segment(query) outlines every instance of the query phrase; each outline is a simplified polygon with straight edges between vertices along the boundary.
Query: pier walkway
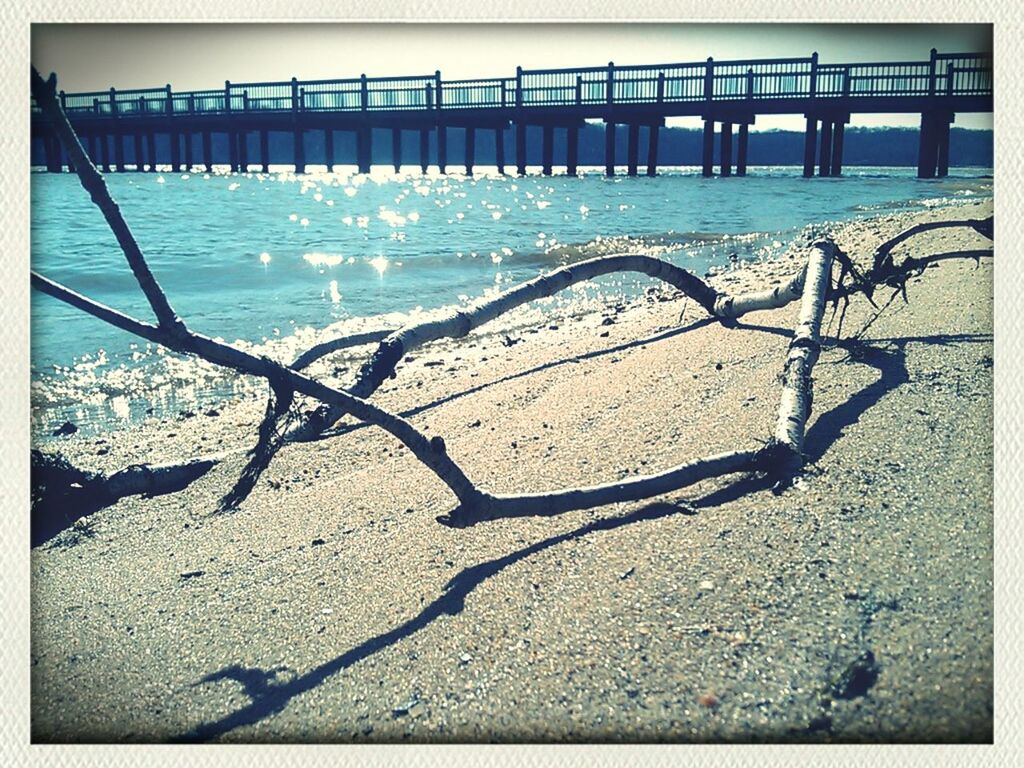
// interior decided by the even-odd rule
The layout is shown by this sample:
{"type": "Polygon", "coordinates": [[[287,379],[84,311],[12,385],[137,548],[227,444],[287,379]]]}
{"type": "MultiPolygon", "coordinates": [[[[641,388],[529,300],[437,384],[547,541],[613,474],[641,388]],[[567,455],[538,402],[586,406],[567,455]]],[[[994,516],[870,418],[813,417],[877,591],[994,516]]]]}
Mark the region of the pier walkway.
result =
{"type": "MultiPolygon", "coordinates": [[[[542,173],[552,174],[554,131],[565,131],[566,172],[577,173],[579,129],[589,120],[605,123],[605,165],[608,176],[616,172],[615,137],[619,125],[628,131],[626,166],[629,176],[638,174],[640,131],[647,132],[645,173],[657,173],[659,130],[669,117],[697,116],[704,121],[701,163],[704,175],[713,176],[717,132],[720,175],[746,175],[751,126],[759,115],[800,115],[806,118],[804,175],[838,176],[842,173],[844,128],[853,114],[908,113],[921,115],[918,175],[924,179],[948,174],[950,127],[957,113],[992,112],[993,100],[991,55],[982,53],[939,53],[933,49],[927,61],[832,64],[820,62],[816,53],[806,58],[718,61],[637,66],[614,66],[549,70],[517,70],[514,77],[445,81],[439,72],[422,76],[303,81],[231,83],[217,89],[180,92],[171,87],[60,94],[60,102],[95,164],[109,171],[153,171],[158,164],[182,169],[228,163],[233,169],[268,168],[270,132],[290,134],[294,166],[299,172],[306,170],[306,135],[322,130],[325,164],[335,165],[335,131],[355,134],[355,163],[362,173],[370,170],[373,130],[391,130],[393,165],[401,164],[403,134],[411,132],[418,138],[420,167],[448,170],[447,129],[464,129],[465,170],[472,173],[477,131],[495,131],[496,166],[506,172],[506,132],[512,132],[516,171],[526,173],[527,126],[540,126],[542,173]],[[215,142],[221,156],[215,156],[213,134],[223,134],[228,140],[215,142]]],[[[68,165],[54,135],[33,103],[32,138],[43,143],[48,171],[60,172],[68,165]]]]}

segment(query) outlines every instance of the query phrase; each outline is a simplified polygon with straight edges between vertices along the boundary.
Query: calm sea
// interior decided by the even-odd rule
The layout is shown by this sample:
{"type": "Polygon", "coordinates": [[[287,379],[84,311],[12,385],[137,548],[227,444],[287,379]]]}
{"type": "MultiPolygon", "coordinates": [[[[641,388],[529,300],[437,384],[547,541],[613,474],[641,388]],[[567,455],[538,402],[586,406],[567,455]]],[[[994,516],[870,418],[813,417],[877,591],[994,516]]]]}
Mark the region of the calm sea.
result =
{"type": "MultiPolygon", "coordinates": [[[[698,168],[669,169],[656,178],[604,178],[601,169],[590,169],[581,177],[502,177],[481,168],[474,177],[344,171],[329,174],[135,173],[107,175],[107,183],[176,311],[196,330],[230,341],[242,340],[286,360],[324,334],[398,324],[413,313],[464,302],[581,258],[644,248],[696,272],[777,257],[806,224],[870,216],[894,208],[921,208],[992,195],[991,169],[959,169],[947,180],[917,180],[912,169],[852,168],[839,179],[801,179],[799,167],[751,168],[747,178],[700,178],[698,168]]],[[[34,291],[31,304],[33,427],[40,436],[68,419],[90,432],[209,404],[251,386],[145,343],[34,291]]],[[[73,174],[32,174],[32,268],[102,302],[147,320],[152,316],[105,222],[73,174]]],[[[548,302],[547,311],[567,311],[612,292],[631,292],[651,283],[629,277],[608,279],[548,302]]]]}

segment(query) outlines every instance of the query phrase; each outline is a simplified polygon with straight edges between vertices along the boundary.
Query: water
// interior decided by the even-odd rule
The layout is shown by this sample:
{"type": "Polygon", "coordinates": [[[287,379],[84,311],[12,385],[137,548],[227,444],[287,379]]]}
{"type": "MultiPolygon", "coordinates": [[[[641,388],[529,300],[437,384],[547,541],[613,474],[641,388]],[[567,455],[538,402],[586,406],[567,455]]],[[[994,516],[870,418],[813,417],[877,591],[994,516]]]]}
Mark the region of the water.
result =
{"type": "MultiPolygon", "coordinates": [[[[645,249],[701,274],[715,266],[777,257],[806,224],[872,215],[895,207],[920,208],[991,194],[991,169],[968,169],[944,180],[917,180],[912,169],[845,169],[845,178],[804,180],[798,167],[752,168],[747,179],[702,179],[697,168],[669,169],[657,178],[604,178],[601,169],[585,169],[583,177],[501,177],[483,168],[474,177],[383,173],[359,175],[352,169],[310,175],[207,173],[109,174],[108,185],[175,309],[193,329],[229,341],[239,340],[286,361],[325,334],[395,325],[418,313],[480,297],[566,263],[599,254],[645,249]]],[[[68,419],[87,429],[102,429],[183,407],[199,408],[251,385],[216,368],[181,358],[126,334],[36,291],[31,303],[33,426],[41,434],[68,419]]],[[[73,174],[32,175],[32,269],[93,298],[148,321],[152,316],[109,229],[73,174]]],[[[547,302],[546,311],[571,311],[610,292],[630,292],[649,284],[646,278],[611,277],[547,302]]]]}

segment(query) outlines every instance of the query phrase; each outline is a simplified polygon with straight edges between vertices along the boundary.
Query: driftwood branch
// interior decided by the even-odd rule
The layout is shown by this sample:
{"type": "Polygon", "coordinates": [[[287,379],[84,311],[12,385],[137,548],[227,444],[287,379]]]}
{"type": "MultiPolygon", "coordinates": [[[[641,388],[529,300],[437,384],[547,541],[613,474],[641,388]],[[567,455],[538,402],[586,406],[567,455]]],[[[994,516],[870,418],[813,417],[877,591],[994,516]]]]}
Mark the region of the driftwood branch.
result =
{"type": "Polygon", "coordinates": [[[989,217],[985,219],[972,219],[921,223],[899,234],[882,245],[876,250],[872,269],[876,271],[881,269],[887,264],[891,265],[892,261],[891,253],[896,246],[918,234],[937,229],[953,227],[969,227],[990,240],[994,239],[994,217],[989,217]]]}
{"type": "Polygon", "coordinates": [[[127,496],[142,494],[152,496],[179,491],[204,475],[218,463],[218,459],[214,457],[193,460],[183,464],[138,464],[129,466],[111,475],[89,472],[73,466],[65,458],[33,450],[31,454],[31,545],[36,546],[46,542],[79,520],[127,496]]]}
{"type": "MultiPolygon", "coordinates": [[[[811,376],[820,348],[821,325],[826,299],[870,290],[878,282],[898,280],[927,260],[895,266],[876,255],[874,268],[862,276],[830,240],[812,245],[806,265],[785,284],[774,289],[731,297],[721,293],[688,271],[654,257],[631,255],[605,257],[572,264],[440,317],[410,324],[393,331],[376,331],[323,342],[301,355],[289,366],[245,351],[188,329],[174,314],[107,190],[101,175],[92,167],[54,97],[54,82],[44,83],[33,71],[33,93],[46,114],[50,115],[85,187],[104,213],[159,321],[154,326],[106,306],[36,273],[31,274],[33,287],[128,332],[188,355],[269,381],[271,393],[254,451],[240,480],[222,502],[222,508],[231,508],[244,498],[283,441],[281,425],[296,393],[321,401],[325,422],[347,413],[396,437],[451,490],[459,505],[442,521],[457,527],[491,519],[532,515],[546,516],[604,504],[638,500],[684,488],[699,481],[734,473],[755,471],[783,477],[799,469],[805,429],[812,404],[811,376]],[[493,495],[475,486],[448,454],[442,437],[428,438],[405,419],[367,401],[408,352],[432,340],[460,337],[522,304],[552,295],[576,283],[623,270],[642,273],[671,284],[725,324],[751,311],[780,307],[800,298],[800,318],[786,360],[775,436],[761,447],[697,459],[655,475],[590,487],[521,495],[493,495]],[[315,360],[338,349],[374,342],[379,344],[347,391],[332,388],[300,372],[315,360]],[[830,292],[832,263],[839,259],[852,280],[830,292]]],[[[134,466],[106,480],[112,489],[152,488],[157,473],[134,466]]],[[[966,222],[980,232],[991,231],[991,220],[966,222]]],[[[905,236],[890,242],[888,251],[905,236]]]]}
{"type": "MultiPolygon", "coordinates": [[[[444,316],[408,324],[385,336],[374,353],[361,368],[347,391],[364,398],[370,397],[385,380],[395,375],[397,365],[409,353],[429,342],[445,338],[461,338],[477,328],[524,304],[552,296],[578,283],[613,273],[630,272],[643,274],[661,280],[695,301],[711,315],[727,324],[750,312],[782,307],[798,299],[802,293],[805,269],[798,270],[787,283],[772,289],[733,296],[718,291],[696,275],[667,261],[644,255],[611,255],[574,263],[528,281],[489,298],[479,300],[465,309],[454,309],[444,316]]],[[[346,413],[339,407],[321,406],[306,417],[287,437],[292,441],[306,441],[318,438],[346,413]]],[[[340,339],[333,343],[351,346],[358,342],[347,343],[347,339],[340,339]]],[[[330,341],[313,349],[327,348],[330,341]]],[[[298,361],[307,361],[304,354],[298,361]]]]}
{"type": "MultiPolygon", "coordinates": [[[[820,241],[812,247],[806,268],[799,273],[802,288],[805,273],[809,279],[803,295],[799,320],[786,364],[783,391],[775,440],[761,449],[730,452],[695,460],[655,475],[592,487],[537,494],[499,496],[482,493],[476,498],[476,506],[462,505],[442,521],[455,527],[464,527],[481,521],[507,517],[556,515],[568,511],[627,501],[636,501],[687,487],[703,480],[741,472],[760,471],[779,476],[800,469],[804,429],[811,409],[810,394],[810,376],[820,348],[820,330],[835,247],[830,241],[820,241]]],[[[770,291],[759,294],[764,302],[780,301],[783,292],[770,291]]],[[[747,306],[764,308],[763,304],[752,301],[747,306]]]]}
{"type": "Polygon", "coordinates": [[[75,168],[82,185],[100,210],[117,240],[140,287],[153,310],[160,325],[170,333],[177,333],[184,330],[184,325],[175,313],[147,264],[138,245],[119,208],[110,195],[101,175],[89,159],[56,99],[56,79],[52,74],[48,81],[43,81],[34,66],[31,71],[31,88],[33,97],[58,137],[60,142],[75,168]]]}
{"type": "Polygon", "coordinates": [[[783,374],[783,385],[774,440],[786,449],[788,469],[797,468],[802,464],[802,449],[805,430],[812,403],[812,384],[811,373],[819,355],[821,346],[820,334],[827,292],[830,286],[832,266],[836,248],[830,241],[817,244],[810,252],[806,269],[807,278],[802,297],[798,322],[788,352],[783,374]]]}
{"type": "Polygon", "coordinates": [[[33,272],[32,277],[33,286],[90,314],[182,354],[195,355],[209,362],[229,368],[241,373],[277,381],[295,391],[327,403],[340,406],[357,418],[386,430],[408,447],[417,458],[434,472],[461,501],[472,501],[478,492],[455,463],[446,453],[441,437],[428,438],[404,419],[357,397],[322,384],[267,357],[260,357],[193,331],[173,333],[142,322],[104,306],[55,282],[33,272]]]}

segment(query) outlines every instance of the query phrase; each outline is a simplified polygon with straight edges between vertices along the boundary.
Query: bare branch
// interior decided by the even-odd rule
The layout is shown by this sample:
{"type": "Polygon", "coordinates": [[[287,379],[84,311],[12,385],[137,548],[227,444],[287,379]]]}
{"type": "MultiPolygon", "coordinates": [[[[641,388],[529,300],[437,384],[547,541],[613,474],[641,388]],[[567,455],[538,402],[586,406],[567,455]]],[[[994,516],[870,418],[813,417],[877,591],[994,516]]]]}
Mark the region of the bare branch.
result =
{"type": "Polygon", "coordinates": [[[947,221],[927,222],[919,224],[903,232],[881,245],[876,251],[873,263],[873,270],[877,271],[886,263],[891,264],[891,252],[897,245],[918,234],[936,229],[952,227],[969,227],[990,240],[994,238],[994,217],[990,216],[986,219],[974,219],[947,221]]]}
{"type": "Polygon", "coordinates": [[[130,229],[124,219],[119,208],[110,195],[101,175],[82,148],[74,131],[56,99],[56,79],[52,74],[48,81],[43,81],[37,70],[33,67],[31,71],[31,88],[33,97],[52,127],[65,151],[73,163],[81,183],[102,213],[119,244],[138,283],[154,312],[161,327],[175,333],[184,329],[184,325],[170,305],[165,294],[154,277],[130,229]]]}
{"type": "Polygon", "coordinates": [[[789,349],[783,375],[783,388],[774,438],[776,442],[788,449],[790,466],[797,467],[802,463],[802,451],[805,429],[812,403],[811,372],[820,352],[820,333],[827,292],[830,286],[832,263],[836,248],[829,240],[815,243],[808,258],[806,283],[802,298],[798,322],[789,349]]]}

